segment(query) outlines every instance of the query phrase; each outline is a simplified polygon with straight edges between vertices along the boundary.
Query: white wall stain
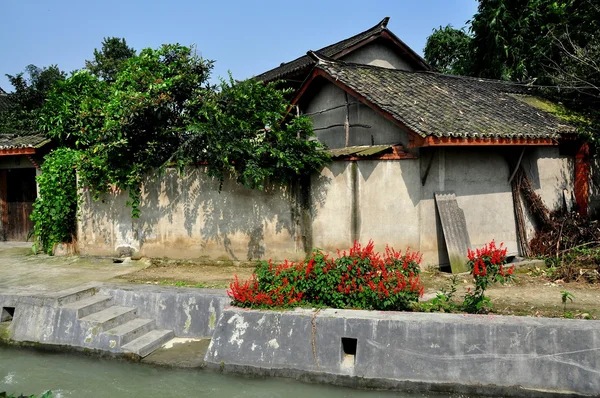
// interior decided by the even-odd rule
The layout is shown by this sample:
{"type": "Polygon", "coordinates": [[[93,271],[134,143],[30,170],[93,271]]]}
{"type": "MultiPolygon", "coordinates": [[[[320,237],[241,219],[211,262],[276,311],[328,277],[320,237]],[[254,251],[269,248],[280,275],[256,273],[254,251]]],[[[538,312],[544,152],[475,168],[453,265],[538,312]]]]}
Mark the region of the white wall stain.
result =
{"type": "Polygon", "coordinates": [[[73,322],[70,321],[66,323],[65,328],[65,334],[69,334],[73,325],[73,322]]]}
{"type": "Polygon", "coordinates": [[[239,314],[235,314],[227,321],[229,325],[230,324],[235,323],[235,329],[233,330],[231,338],[229,339],[229,343],[238,345],[240,348],[243,342],[242,337],[245,333],[250,323],[244,321],[244,318],[239,314]]]}
{"type": "Polygon", "coordinates": [[[279,345],[276,339],[273,339],[269,341],[268,340],[267,345],[275,349],[278,349],[279,347],[279,345]]]}
{"type": "Polygon", "coordinates": [[[187,303],[184,302],[184,312],[186,315],[186,320],[184,326],[183,332],[187,334],[188,333],[191,326],[192,321],[191,310],[194,307],[196,303],[196,298],[194,297],[190,297],[187,303]]]}

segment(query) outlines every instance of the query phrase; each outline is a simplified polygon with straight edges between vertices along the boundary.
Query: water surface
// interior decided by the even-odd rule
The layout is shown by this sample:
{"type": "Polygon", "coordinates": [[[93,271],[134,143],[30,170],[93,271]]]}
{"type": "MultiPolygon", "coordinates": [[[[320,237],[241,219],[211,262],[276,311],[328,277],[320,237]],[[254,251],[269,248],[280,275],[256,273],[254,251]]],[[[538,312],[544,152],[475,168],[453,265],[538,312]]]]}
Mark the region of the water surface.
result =
{"type": "Polygon", "coordinates": [[[47,390],[52,390],[55,398],[77,397],[90,398],[128,398],[133,397],[148,398],[227,397],[262,398],[329,397],[333,398],[352,397],[374,398],[379,397],[428,398],[448,398],[446,395],[409,394],[396,392],[355,390],[332,386],[300,383],[296,381],[279,378],[254,378],[222,374],[205,370],[186,370],[158,368],[143,364],[71,354],[39,352],[27,349],[0,347],[0,392],[31,394],[40,394],[47,390]]]}

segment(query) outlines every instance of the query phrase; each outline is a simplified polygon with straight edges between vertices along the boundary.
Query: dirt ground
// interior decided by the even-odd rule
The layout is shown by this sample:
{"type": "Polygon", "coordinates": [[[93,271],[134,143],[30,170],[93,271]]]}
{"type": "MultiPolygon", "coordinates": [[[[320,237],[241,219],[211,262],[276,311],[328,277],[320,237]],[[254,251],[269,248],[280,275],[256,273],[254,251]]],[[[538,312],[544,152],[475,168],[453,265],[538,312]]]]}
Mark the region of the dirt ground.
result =
{"type": "MultiPolygon", "coordinates": [[[[518,270],[516,282],[506,285],[497,285],[489,289],[487,295],[491,298],[495,314],[520,315],[585,318],[600,319],[600,284],[551,282],[540,268],[518,270]],[[573,302],[568,302],[565,311],[560,294],[564,289],[574,295],[573,302]]],[[[250,267],[242,267],[225,264],[217,265],[209,265],[190,261],[180,262],[172,260],[152,260],[150,266],[135,272],[117,277],[128,282],[182,286],[226,288],[236,275],[241,279],[248,279],[254,270],[250,267]]],[[[451,281],[451,275],[437,271],[426,270],[422,271],[422,280],[426,288],[424,300],[430,300],[442,289],[448,289],[451,281]]],[[[459,275],[456,296],[459,300],[469,287],[473,287],[469,275],[459,275]]]]}

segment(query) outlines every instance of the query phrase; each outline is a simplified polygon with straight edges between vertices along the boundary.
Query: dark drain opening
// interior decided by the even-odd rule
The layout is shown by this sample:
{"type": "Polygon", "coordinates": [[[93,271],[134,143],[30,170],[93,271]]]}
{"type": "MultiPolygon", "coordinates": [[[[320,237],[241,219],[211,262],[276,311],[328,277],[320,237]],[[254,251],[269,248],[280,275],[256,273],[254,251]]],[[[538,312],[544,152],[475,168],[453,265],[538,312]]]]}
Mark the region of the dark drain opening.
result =
{"type": "Polygon", "coordinates": [[[13,317],[14,317],[15,307],[2,307],[0,314],[0,322],[8,322],[12,321],[13,317]]]}
{"type": "Polygon", "coordinates": [[[355,362],[357,347],[357,338],[352,338],[342,337],[341,340],[343,357],[342,358],[342,365],[346,367],[353,367],[355,362]]]}

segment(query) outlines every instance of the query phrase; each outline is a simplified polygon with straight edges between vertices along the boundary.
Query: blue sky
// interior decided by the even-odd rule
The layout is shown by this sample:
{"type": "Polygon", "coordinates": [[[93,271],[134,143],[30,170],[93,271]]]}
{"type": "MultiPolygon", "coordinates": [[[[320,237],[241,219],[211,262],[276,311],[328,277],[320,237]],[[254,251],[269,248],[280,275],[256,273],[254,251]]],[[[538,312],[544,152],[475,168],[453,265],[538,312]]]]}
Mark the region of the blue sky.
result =
{"type": "Polygon", "coordinates": [[[164,43],[195,44],[204,58],[216,60],[214,76],[225,76],[229,69],[237,80],[258,74],[304,54],[309,49],[315,50],[370,28],[386,16],[391,17],[388,27],[402,40],[420,54],[432,29],[448,23],[460,28],[476,12],[477,0],[356,0],[286,1],[278,0],[232,1],[173,0],[169,1],[135,0],[110,0],[94,1],[72,0],[0,0],[0,86],[8,91],[12,89],[4,74],[17,74],[28,64],[43,66],[58,64],[61,69],[70,71],[84,67],[84,60],[92,57],[93,49],[99,47],[103,37],[111,36],[124,37],[133,48],[157,47],[164,43]]]}

